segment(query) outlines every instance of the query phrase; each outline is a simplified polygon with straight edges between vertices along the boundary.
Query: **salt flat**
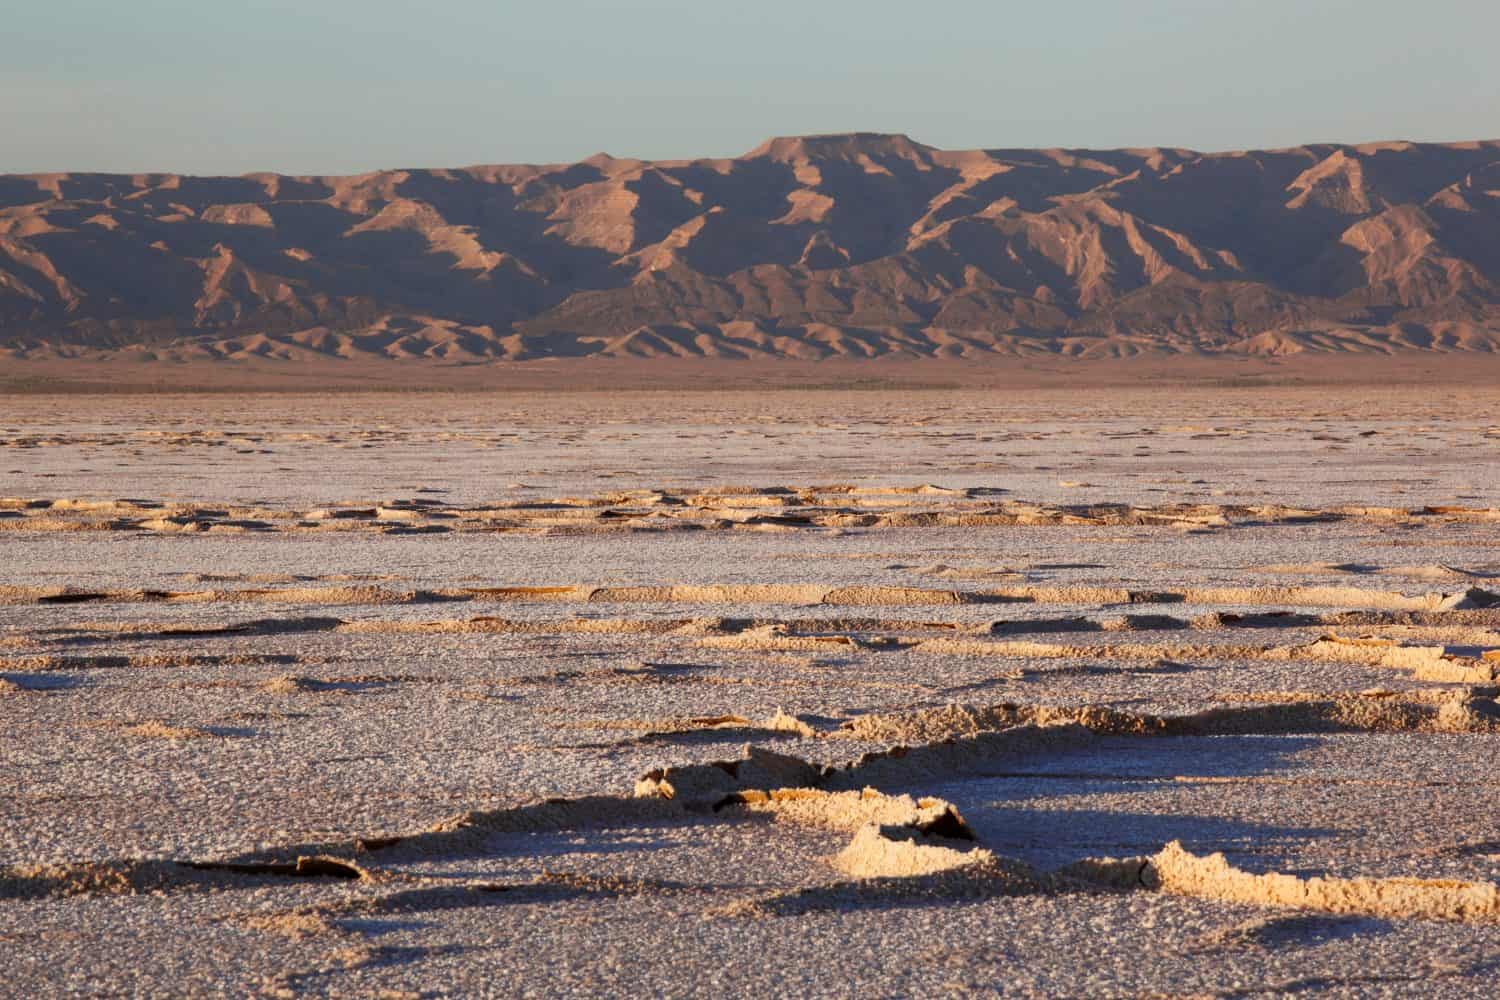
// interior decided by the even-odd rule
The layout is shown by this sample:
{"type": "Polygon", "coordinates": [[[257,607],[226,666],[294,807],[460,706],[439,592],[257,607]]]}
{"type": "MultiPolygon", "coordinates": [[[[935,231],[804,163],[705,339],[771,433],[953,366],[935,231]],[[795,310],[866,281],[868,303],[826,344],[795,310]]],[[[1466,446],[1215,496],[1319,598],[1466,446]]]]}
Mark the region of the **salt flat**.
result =
{"type": "Polygon", "coordinates": [[[1371,385],[1110,389],[56,396],[0,397],[0,788],[0,992],[313,994],[756,995],[1476,995],[1500,970],[1500,840],[1493,809],[1500,733],[1500,393],[1478,382],[1423,393],[1371,385]]]}

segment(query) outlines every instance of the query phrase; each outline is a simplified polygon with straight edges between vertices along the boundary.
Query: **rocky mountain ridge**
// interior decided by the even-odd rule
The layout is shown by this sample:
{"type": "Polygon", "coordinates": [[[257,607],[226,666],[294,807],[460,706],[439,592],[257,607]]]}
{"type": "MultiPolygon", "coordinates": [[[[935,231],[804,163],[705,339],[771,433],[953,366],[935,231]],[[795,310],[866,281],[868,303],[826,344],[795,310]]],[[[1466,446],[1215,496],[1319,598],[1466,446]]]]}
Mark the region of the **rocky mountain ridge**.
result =
{"type": "Polygon", "coordinates": [[[736,159],[646,162],[599,155],[575,164],[388,171],[345,177],[52,174],[0,176],[0,351],[15,358],[118,354],[146,358],[426,357],[457,361],[595,356],[794,357],[1197,354],[1500,349],[1500,143],[1313,145],[1280,150],[1206,154],[1180,149],[942,151],[898,135],[858,134],[777,138],[736,159]]]}

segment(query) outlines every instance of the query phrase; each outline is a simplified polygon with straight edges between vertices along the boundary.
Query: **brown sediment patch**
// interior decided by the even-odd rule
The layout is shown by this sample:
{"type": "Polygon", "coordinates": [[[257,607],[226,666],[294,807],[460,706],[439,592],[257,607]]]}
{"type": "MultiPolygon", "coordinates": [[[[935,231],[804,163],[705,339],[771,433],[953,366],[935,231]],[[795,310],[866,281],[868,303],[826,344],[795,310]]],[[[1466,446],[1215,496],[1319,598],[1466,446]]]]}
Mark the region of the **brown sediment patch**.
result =
{"type": "Polygon", "coordinates": [[[858,878],[920,876],[993,861],[995,855],[982,848],[961,849],[924,840],[911,827],[870,824],[860,828],[849,844],[832,859],[833,866],[845,874],[858,878]]]}
{"type": "MultiPolygon", "coordinates": [[[[1347,612],[1316,614],[1280,610],[1246,613],[1212,612],[1188,618],[1158,613],[1142,613],[1100,617],[1076,616],[1045,618],[994,619],[978,625],[969,622],[883,617],[811,617],[781,618],[759,616],[679,619],[680,635],[728,633],[777,626],[790,632],[809,634],[827,631],[861,631],[963,633],[979,636],[1017,632],[1115,632],[1240,629],[1264,630],[1346,625],[1388,628],[1464,628],[1476,630],[1500,624],[1500,612],[1480,609],[1424,613],[1347,612]]],[[[546,623],[527,619],[514,621],[518,627],[537,629],[546,623]]],[[[506,622],[510,619],[480,618],[475,621],[506,622]]],[[[645,621],[655,624],[665,620],[652,618],[645,621]]]]}
{"type": "Polygon", "coordinates": [[[590,720],[566,724],[568,728],[607,730],[621,730],[640,733],[639,739],[645,741],[685,734],[707,733],[809,737],[817,735],[810,725],[779,710],[766,721],[757,722],[745,717],[731,714],[696,717],[680,717],[649,720],[619,719],[590,720]]]}
{"type": "Polygon", "coordinates": [[[1137,591],[1124,588],[1083,586],[1052,587],[1026,586],[983,591],[983,596],[1004,600],[1062,604],[1179,603],[1209,605],[1306,607],[1338,607],[1401,611],[1433,611],[1486,606],[1500,597],[1480,588],[1470,588],[1464,591],[1415,594],[1345,586],[1286,587],[1245,586],[1241,587],[1194,587],[1148,591],[1137,591]]]}
{"type": "Polygon", "coordinates": [[[168,604],[245,603],[320,605],[366,605],[432,603],[456,599],[469,600],[468,596],[452,597],[439,592],[419,591],[399,591],[373,586],[338,586],[334,587],[293,587],[193,590],[85,590],[70,588],[0,587],[0,603],[45,605],[119,603],[164,603],[168,604]]]}
{"type": "Polygon", "coordinates": [[[730,794],[714,806],[715,811],[736,810],[770,814],[780,821],[844,832],[854,831],[854,838],[829,861],[838,870],[859,878],[926,875],[956,868],[994,863],[993,853],[973,845],[976,837],[953,805],[933,798],[914,799],[907,795],[890,796],[872,789],[836,792],[805,788],[783,788],[766,791],[750,790],[730,794]]]}
{"type": "Polygon", "coordinates": [[[441,599],[440,595],[419,591],[395,591],[375,586],[264,588],[244,590],[220,590],[174,594],[168,599],[174,601],[244,602],[300,604],[329,604],[371,605],[419,603],[441,599]]]}
{"type": "Polygon", "coordinates": [[[1016,727],[1072,727],[1099,735],[1240,735],[1257,733],[1366,732],[1500,732],[1500,705],[1490,696],[1463,691],[1408,692],[1400,695],[1384,691],[1342,696],[1267,694],[1272,703],[1221,707],[1178,716],[1132,713],[1101,706],[1057,707],[1009,703],[982,707],[953,705],[907,713],[863,715],[843,724],[838,734],[873,742],[933,744],[956,738],[1001,732],[1016,727]]]}
{"type": "Polygon", "coordinates": [[[334,878],[348,880],[370,880],[375,877],[369,870],[338,858],[301,856],[288,863],[239,863],[138,860],[23,866],[0,869],[0,899],[32,899],[197,892],[264,885],[264,879],[297,878],[334,878]]]}
{"type": "Polygon", "coordinates": [[[957,567],[945,564],[935,564],[916,568],[910,571],[920,575],[956,580],[1012,580],[1020,578],[1024,575],[1022,571],[1008,568],[966,567],[957,567]]]}
{"type": "Polygon", "coordinates": [[[0,899],[22,900],[81,896],[124,895],[173,891],[210,890],[218,880],[208,873],[200,873],[169,862],[133,861],[20,866],[0,870],[0,899]]]}
{"type": "Polygon", "coordinates": [[[286,584],[324,582],[324,583],[387,582],[402,579],[397,574],[352,573],[306,574],[272,573],[222,573],[198,572],[182,574],[185,579],[203,583],[239,583],[286,584]]]}
{"type": "Polygon", "coordinates": [[[1353,638],[1330,634],[1302,648],[1309,658],[1360,663],[1407,671],[1420,680],[1459,683],[1484,683],[1495,679],[1497,663],[1487,656],[1476,658],[1451,655],[1443,646],[1407,646],[1392,638],[1353,638]]]}
{"type": "MultiPolygon", "coordinates": [[[[708,668],[696,665],[644,664],[580,670],[562,670],[510,676],[488,682],[494,687],[549,686],[565,683],[576,683],[629,686],[690,684],[702,686],[794,688],[805,688],[817,684],[815,679],[802,677],[780,678],[748,677],[703,673],[708,668]]],[[[907,689],[911,685],[891,685],[907,689]]]]}
{"type": "Polygon", "coordinates": [[[294,675],[282,675],[254,685],[257,689],[267,693],[278,694],[329,693],[346,694],[402,683],[447,683],[447,678],[430,675],[410,675],[372,674],[319,678],[294,675]]]}
{"type": "Polygon", "coordinates": [[[714,805],[713,811],[736,810],[773,815],[778,820],[811,827],[849,832],[869,825],[906,827],[923,834],[954,840],[974,841],[976,837],[953,805],[940,799],[930,798],[915,799],[908,795],[889,795],[870,788],[854,791],[830,791],[813,788],[778,788],[766,790],[750,789],[729,794],[714,805]]]}
{"type": "Polygon", "coordinates": [[[1500,648],[1500,631],[1492,626],[1454,622],[1444,625],[1394,623],[1386,625],[1365,625],[1361,630],[1369,637],[1385,637],[1397,639],[1403,644],[1442,644],[1448,646],[1473,646],[1493,651],[1500,648]]]}
{"type": "MultiPolygon", "coordinates": [[[[1102,617],[1073,616],[1061,618],[996,619],[976,631],[982,634],[1002,634],[1068,632],[1113,632],[1242,629],[1268,629],[1295,628],[1343,623],[1350,617],[1345,614],[1316,614],[1286,610],[1269,610],[1245,613],[1210,612],[1189,618],[1159,613],[1125,615],[1102,617]]],[[[1366,613],[1369,621],[1383,621],[1377,614],[1366,613]]],[[[1392,616],[1392,621],[1402,620],[1392,616]]]]}
{"type": "Polygon", "coordinates": [[[19,672],[43,672],[127,668],[147,669],[210,666],[254,666],[277,665],[295,662],[305,662],[292,655],[250,654],[205,655],[199,654],[149,654],[82,656],[40,654],[20,657],[0,657],[0,669],[19,672]]]}
{"type": "Polygon", "coordinates": [[[437,835],[536,832],[582,828],[615,827],[683,818],[685,805],[666,796],[659,797],[598,795],[575,798],[558,798],[512,808],[464,813],[444,821],[420,834],[401,838],[402,846],[421,848],[447,839],[437,835]]]}
{"type": "Polygon", "coordinates": [[[640,634],[653,635],[669,633],[690,623],[690,619],[675,620],[574,618],[557,620],[520,620],[481,616],[476,618],[423,621],[399,621],[370,619],[339,622],[332,630],[342,633],[393,634],[640,634]]]}
{"type": "Polygon", "coordinates": [[[705,585],[602,587],[593,589],[587,599],[592,602],[635,603],[695,603],[912,606],[919,605],[953,605],[965,603],[965,596],[957,592],[897,587],[839,587],[799,584],[742,584],[738,585],[705,585]]]}
{"type": "Polygon", "coordinates": [[[211,731],[202,727],[172,725],[160,720],[150,720],[145,722],[134,724],[118,724],[122,732],[130,736],[148,739],[160,739],[172,741],[182,741],[211,738],[216,735],[211,731]]]}
{"type": "Polygon", "coordinates": [[[1053,586],[1033,585],[970,591],[884,586],[832,586],[817,584],[703,584],[685,585],[588,586],[578,585],[397,590],[373,586],[291,587],[183,591],[143,590],[96,591],[67,588],[0,587],[0,602],[52,604],[97,603],[271,603],[314,605],[365,605],[476,602],[642,603],[655,604],[767,604],[916,607],[1003,603],[1031,603],[1071,605],[1168,604],[1352,608],[1393,611],[1430,612],[1500,606],[1500,595],[1474,586],[1463,591],[1414,594],[1353,587],[1232,587],[1168,589],[1147,591],[1095,585],[1053,586]]]}
{"type": "Polygon", "coordinates": [[[1095,733],[1142,735],[1166,733],[1167,724],[1164,718],[1123,712],[1103,707],[1056,708],[1008,703],[984,707],[953,705],[907,713],[874,713],[857,717],[842,724],[837,734],[869,742],[903,744],[934,743],[960,736],[969,736],[1022,726],[1076,725],[1095,733]]]}
{"type": "Polygon", "coordinates": [[[565,724],[565,728],[601,730],[620,730],[638,732],[649,735],[662,735],[705,730],[739,730],[757,727],[749,718],[736,715],[718,715],[697,717],[678,717],[652,720],[622,719],[585,720],[565,724]]]}
{"type": "Polygon", "coordinates": [[[1401,695],[1376,691],[1354,695],[1279,702],[1267,705],[1217,708],[1185,716],[1171,723],[1185,731],[1216,735],[1345,731],[1360,732],[1500,733],[1500,707],[1491,696],[1463,691],[1407,692],[1401,695]]]}
{"type": "MultiPolygon", "coordinates": [[[[333,631],[343,623],[341,619],[330,617],[260,618],[224,624],[196,625],[161,622],[81,621],[64,626],[47,628],[33,634],[32,642],[47,647],[98,644],[124,639],[131,641],[164,641],[296,634],[333,631]]],[[[308,662],[295,656],[287,657],[268,653],[267,663],[292,662],[308,662]]]]}
{"type": "Polygon", "coordinates": [[[825,593],[820,603],[827,605],[846,605],[863,606],[886,605],[896,606],[947,605],[957,605],[981,601],[985,595],[966,594],[957,591],[927,590],[915,588],[877,587],[837,587],[825,593]]]}
{"type": "Polygon", "coordinates": [[[299,856],[292,862],[268,862],[190,861],[177,863],[194,870],[251,875],[269,875],[304,878],[325,877],[349,880],[370,879],[372,874],[366,869],[346,860],[325,856],[299,856]]]}
{"type": "Polygon", "coordinates": [[[20,518],[0,520],[0,531],[53,532],[77,532],[122,530],[126,525],[97,520],[67,519],[31,514],[20,518]]]}
{"type": "Polygon", "coordinates": [[[825,768],[812,784],[830,790],[894,787],[908,787],[923,781],[936,781],[988,767],[1007,759],[1077,746],[1097,738],[1097,734],[1080,725],[1070,723],[1041,726],[1028,724],[958,736],[911,746],[899,745],[866,754],[842,766],[825,768]]]}
{"type": "Polygon", "coordinates": [[[774,732],[782,733],[801,738],[811,738],[817,736],[818,732],[807,722],[778,708],[774,714],[763,724],[765,728],[774,732]]]}
{"type": "Polygon", "coordinates": [[[464,595],[480,600],[507,601],[528,601],[547,600],[570,601],[588,601],[596,588],[586,586],[562,585],[560,586],[517,586],[455,589],[447,592],[455,596],[464,595]]]}
{"type": "Polygon", "coordinates": [[[1126,643],[1099,645],[1082,645],[1019,641],[989,641],[981,639],[955,639],[939,638],[920,640],[909,647],[920,653],[967,656],[990,656],[1020,659],[1069,659],[1158,660],[1167,659],[1181,661],[1206,660],[1251,660],[1271,658],[1281,647],[1261,645],[1126,643]]]}
{"type": "Polygon", "coordinates": [[[294,694],[330,690],[332,685],[325,685],[309,678],[287,675],[274,678],[259,685],[260,690],[274,694],[294,694]]]}
{"type": "Polygon", "coordinates": [[[93,636],[124,636],[141,640],[202,638],[323,632],[415,634],[670,634],[683,637],[738,636],[759,628],[768,636],[823,638],[849,646],[864,637],[851,634],[871,631],[904,634],[910,638],[872,637],[874,644],[899,649],[926,633],[978,636],[1034,632],[1127,632],[1161,630],[1238,628],[1259,629],[1314,627],[1415,630],[1413,636],[1424,635],[1420,630],[1460,629],[1453,635],[1457,641],[1484,645],[1482,630],[1500,628],[1500,608],[1475,608],[1432,612],[1341,612],[1313,615],[1281,610],[1256,613],[1213,612],[1189,619],[1157,614],[1139,614],[1097,619],[1083,617],[994,620],[978,626],[963,622],[860,617],[774,618],[759,617],[511,619],[493,616],[415,621],[395,619],[344,619],[325,617],[266,618],[216,625],[189,625],[142,622],[80,622],[28,636],[8,637],[15,648],[38,644],[86,641],[93,636]],[[818,635],[826,632],[846,633],[846,637],[818,635]]]}
{"type": "Polygon", "coordinates": [[[1500,657],[1465,657],[1440,646],[1407,646],[1394,639],[1349,640],[1329,635],[1311,643],[1293,645],[1179,644],[1151,643],[1067,644],[1026,641],[996,641],[979,638],[926,638],[915,636],[840,634],[822,635],[797,632],[788,622],[751,627],[732,635],[708,635],[697,640],[697,646],[714,649],[781,652],[853,651],[907,651],[919,654],[962,656],[981,656],[1024,659],[1116,660],[1179,664],[1232,661],[1276,661],[1347,662],[1407,671],[1418,679],[1459,683],[1484,683],[1496,678],[1500,657]]]}
{"type": "Polygon", "coordinates": [[[657,798],[678,802],[689,808],[707,809],[740,790],[814,786],[821,774],[817,767],[800,758],[779,754],[753,746],[746,746],[747,756],[739,760],[662,768],[647,773],[637,782],[634,793],[637,798],[657,798]]]}
{"type": "Polygon", "coordinates": [[[1491,883],[1405,878],[1371,878],[1301,877],[1284,873],[1252,874],[1231,866],[1222,854],[1197,857],[1173,840],[1154,856],[1125,859],[1085,859],[1048,874],[982,849],[965,851],[886,836],[874,825],[862,828],[836,862],[840,867],[869,873],[872,877],[738,901],[709,912],[711,916],[787,916],[825,909],[843,909],[900,902],[946,901],[1007,895],[1062,894],[1083,891],[1154,891],[1218,902],[1369,917],[1484,923],[1500,922],[1500,886],[1491,883]]]}
{"type": "Polygon", "coordinates": [[[932,487],[924,491],[894,485],[842,490],[790,486],[780,493],[691,492],[654,489],[463,506],[423,500],[379,501],[310,509],[277,508],[261,504],[225,506],[193,502],[18,499],[6,501],[0,531],[116,531],[173,533],[265,531],[319,533],[433,531],[575,533],[689,530],[797,530],[854,527],[863,528],[1125,526],[1211,532],[1239,524],[1305,524],[1345,522],[1419,527],[1431,523],[1484,523],[1500,519],[1500,510],[1449,505],[1412,508],[1345,506],[1320,509],[1271,504],[1246,505],[1170,502],[1148,507],[1114,503],[1058,505],[1003,499],[992,489],[932,487]]]}
{"type": "Polygon", "coordinates": [[[1500,921],[1500,887],[1490,883],[1408,878],[1368,878],[1302,877],[1279,873],[1255,875],[1232,866],[1222,854],[1194,856],[1175,841],[1147,860],[1141,877],[1144,885],[1167,893],[1226,902],[1392,918],[1486,923],[1500,921]]]}
{"type": "Polygon", "coordinates": [[[697,640],[696,645],[703,648],[731,650],[782,652],[813,652],[887,650],[903,649],[916,645],[916,641],[877,636],[869,637],[852,634],[819,635],[796,632],[788,624],[777,623],[749,628],[736,634],[704,637],[697,640]]]}
{"type": "Polygon", "coordinates": [[[1442,646],[1407,646],[1392,638],[1349,639],[1330,634],[1311,643],[1282,646],[1269,645],[1257,646],[1222,644],[1146,644],[1073,645],[1030,642],[993,642],[959,639],[928,639],[913,644],[915,652],[1019,658],[1114,659],[1189,662],[1238,660],[1347,662],[1405,671],[1422,680],[1458,683],[1484,683],[1495,679],[1498,663],[1484,657],[1461,656],[1442,646]]]}
{"type": "Polygon", "coordinates": [[[1473,571],[1436,563],[1417,565],[1380,566],[1345,563],[1297,563],[1293,564],[1273,564],[1248,568],[1250,572],[1292,575],[1344,575],[1375,576],[1434,581],[1493,579],[1497,574],[1483,571],[1473,571]]]}

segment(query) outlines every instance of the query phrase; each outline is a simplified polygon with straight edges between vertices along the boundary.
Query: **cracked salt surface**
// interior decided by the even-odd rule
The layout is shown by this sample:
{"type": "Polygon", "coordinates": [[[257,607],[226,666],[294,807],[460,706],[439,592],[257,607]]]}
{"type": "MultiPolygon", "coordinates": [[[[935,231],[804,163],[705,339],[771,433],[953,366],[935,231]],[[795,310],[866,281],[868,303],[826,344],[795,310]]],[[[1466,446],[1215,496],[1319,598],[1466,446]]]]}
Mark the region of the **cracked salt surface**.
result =
{"type": "Polygon", "coordinates": [[[1484,428],[1444,409],[1374,422],[1359,391],[1240,396],[1125,401],[1110,419],[1070,420],[1058,398],[1011,405],[982,395],[798,394],[775,400],[799,448],[722,430],[769,405],[757,397],[653,397],[651,421],[627,397],[534,397],[499,429],[472,397],[381,399],[391,436],[381,453],[346,449],[370,401],[152,400],[185,428],[257,424],[272,455],[224,456],[195,439],[156,438],[143,402],[73,398],[76,422],[8,411],[13,454],[0,491],[25,502],[0,511],[0,719],[8,733],[0,775],[0,993],[399,992],[524,995],[995,992],[1013,995],[1476,994],[1500,971],[1500,931],[1483,894],[1500,876],[1492,807],[1500,611],[1482,595],[1497,591],[1500,467],[1469,447],[1484,428]],[[1119,735],[1120,719],[1194,718],[1216,708],[1218,731],[1119,735]],[[1352,451],[1306,433],[1342,406],[1352,451]],[[922,826],[948,802],[975,841],[922,826]],[[481,588],[582,587],[543,598],[473,596],[481,588]],[[819,420],[837,411],[867,434],[859,451],[819,420]],[[1010,595],[1003,602],[962,604],[911,597],[914,592],[1010,595]],[[367,508],[395,515],[303,519],[310,510],[367,508]],[[1104,856],[1133,860],[1063,877],[1067,865],[1104,856]],[[79,497],[136,500],[107,510],[50,502],[79,497]],[[355,880],[309,862],[322,854],[359,866],[355,880]],[[1421,423],[1425,454],[1402,454],[1407,425],[1421,423]],[[1154,457],[1135,458],[1135,435],[1149,428],[1154,457]],[[596,594],[596,586],[705,589],[596,594]],[[679,442],[712,444],[711,466],[679,442]],[[1004,729],[1050,711],[1040,730],[1004,729]],[[230,861],[254,872],[183,867],[230,861]],[[785,804],[754,799],[789,786],[785,804]],[[507,507],[489,521],[465,510],[507,507]]]}

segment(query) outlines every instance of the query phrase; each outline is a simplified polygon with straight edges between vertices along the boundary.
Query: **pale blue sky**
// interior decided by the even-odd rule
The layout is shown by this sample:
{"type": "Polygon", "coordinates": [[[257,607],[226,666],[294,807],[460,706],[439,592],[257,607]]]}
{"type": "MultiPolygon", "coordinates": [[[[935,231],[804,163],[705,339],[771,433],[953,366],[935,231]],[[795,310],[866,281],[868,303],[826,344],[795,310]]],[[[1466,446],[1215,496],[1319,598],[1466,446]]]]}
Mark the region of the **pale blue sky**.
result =
{"type": "Polygon", "coordinates": [[[884,2],[880,0],[549,0],[433,0],[424,4],[369,0],[15,0],[0,18],[0,171],[69,170],[334,173],[392,167],[569,161],[600,151],[648,158],[736,155],[771,135],[856,130],[900,132],[941,147],[1166,145],[1219,149],[1394,138],[1433,140],[1500,137],[1500,2],[1493,0],[1084,0],[884,2]]]}

